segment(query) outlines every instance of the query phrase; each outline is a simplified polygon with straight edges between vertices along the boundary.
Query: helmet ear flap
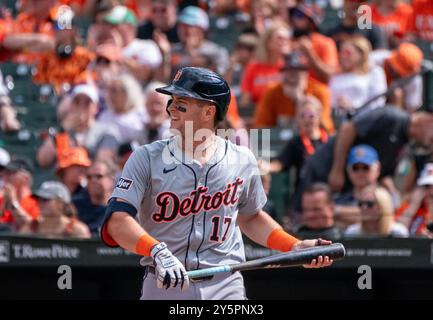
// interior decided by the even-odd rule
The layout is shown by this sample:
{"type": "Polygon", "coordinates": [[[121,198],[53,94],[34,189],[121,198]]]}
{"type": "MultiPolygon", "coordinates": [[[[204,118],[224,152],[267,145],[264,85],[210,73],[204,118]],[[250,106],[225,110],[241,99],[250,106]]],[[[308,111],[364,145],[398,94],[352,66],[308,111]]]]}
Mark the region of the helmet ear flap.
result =
{"type": "Polygon", "coordinates": [[[173,101],[173,99],[169,99],[166,106],[166,111],[169,116],[170,116],[170,113],[168,109],[171,104],[173,101]]]}

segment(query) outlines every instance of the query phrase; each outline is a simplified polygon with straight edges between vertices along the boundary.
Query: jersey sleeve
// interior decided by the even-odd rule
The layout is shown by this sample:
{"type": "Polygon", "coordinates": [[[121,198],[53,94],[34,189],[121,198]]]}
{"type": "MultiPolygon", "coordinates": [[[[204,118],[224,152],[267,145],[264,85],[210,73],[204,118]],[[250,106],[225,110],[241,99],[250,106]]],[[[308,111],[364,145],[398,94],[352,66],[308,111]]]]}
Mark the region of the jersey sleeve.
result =
{"type": "Polygon", "coordinates": [[[246,175],[247,177],[244,183],[244,187],[240,195],[238,208],[239,210],[239,214],[250,215],[258,213],[265,205],[267,201],[267,197],[265,192],[263,186],[260,173],[255,158],[249,150],[249,163],[247,169],[246,175]]]}
{"type": "Polygon", "coordinates": [[[133,152],[126,163],[119,179],[112,194],[112,198],[122,198],[132,205],[139,211],[141,203],[146,191],[148,190],[150,178],[150,158],[147,149],[143,146],[133,152]]]}

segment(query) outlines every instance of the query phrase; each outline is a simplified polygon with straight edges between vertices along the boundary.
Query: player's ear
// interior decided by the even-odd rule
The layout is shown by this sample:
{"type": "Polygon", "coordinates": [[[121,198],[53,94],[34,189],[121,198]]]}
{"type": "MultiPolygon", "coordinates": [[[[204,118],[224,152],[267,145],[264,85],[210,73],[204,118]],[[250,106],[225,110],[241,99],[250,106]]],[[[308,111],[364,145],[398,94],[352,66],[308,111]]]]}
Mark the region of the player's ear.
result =
{"type": "Polygon", "coordinates": [[[206,121],[211,121],[213,122],[215,118],[216,112],[216,106],[212,104],[207,104],[204,109],[204,117],[206,121]]]}

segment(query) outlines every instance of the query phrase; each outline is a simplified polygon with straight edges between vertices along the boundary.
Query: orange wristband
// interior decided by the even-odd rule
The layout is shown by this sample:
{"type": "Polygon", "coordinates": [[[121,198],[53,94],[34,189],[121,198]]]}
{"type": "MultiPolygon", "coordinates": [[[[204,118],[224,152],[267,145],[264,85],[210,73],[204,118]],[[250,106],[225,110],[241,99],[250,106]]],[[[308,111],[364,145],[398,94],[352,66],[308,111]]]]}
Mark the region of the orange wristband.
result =
{"type": "Polygon", "coordinates": [[[300,240],[292,236],[280,228],[277,228],[272,231],[268,237],[267,242],[267,246],[268,248],[280,251],[285,252],[292,250],[293,245],[300,241],[300,240]]]}
{"type": "Polygon", "coordinates": [[[159,243],[159,241],[158,241],[149,235],[150,234],[144,233],[139,239],[136,244],[136,253],[139,255],[146,256],[150,256],[151,254],[151,248],[155,245],[159,243]]]}

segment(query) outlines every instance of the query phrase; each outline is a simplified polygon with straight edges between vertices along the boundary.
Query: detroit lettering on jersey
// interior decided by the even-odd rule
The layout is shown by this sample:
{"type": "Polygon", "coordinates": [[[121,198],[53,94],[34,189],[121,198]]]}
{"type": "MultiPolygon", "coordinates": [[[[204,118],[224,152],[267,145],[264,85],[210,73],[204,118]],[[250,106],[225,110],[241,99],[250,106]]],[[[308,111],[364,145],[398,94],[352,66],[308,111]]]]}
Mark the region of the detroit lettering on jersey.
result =
{"type": "Polygon", "coordinates": [[[238,177],[233,183],[229,183],[223,192],[219,191],[216,192],[212,195],[206,193],[209,189],[208,187],[200,186],[189,194],[189,196],[181,200],[177,194],[173,192],[160,192],[156,198],[156,203],[159,208],[159,212],[156,212],[151,215],[153,221],[158,222],[170,222],[175,220],[179,215],[185,217],[191,214],[196,214],[203,210],[207,212],[218,210],[222,205],[227,206],[234,206],[238,200],[236,197],[237,190],[245,181],[238,177]]]}

